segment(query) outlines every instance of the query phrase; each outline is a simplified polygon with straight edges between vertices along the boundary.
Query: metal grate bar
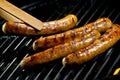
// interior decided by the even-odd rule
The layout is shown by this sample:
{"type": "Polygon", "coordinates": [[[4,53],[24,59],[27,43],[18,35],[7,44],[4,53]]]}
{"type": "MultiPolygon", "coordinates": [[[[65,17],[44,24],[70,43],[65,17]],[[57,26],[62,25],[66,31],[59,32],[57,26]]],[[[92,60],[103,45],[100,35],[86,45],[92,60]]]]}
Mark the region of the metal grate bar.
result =
{"type": "Polygon", "coordinates": [[[37,76],[36,76],[34,80],[38,80],[40,75],[42,74],[40,73],[39,72],[37,76]]]}
{"type": "Polygon", "coordinates": [[[107,16],[105,15],[107,11],[108,8],[109,10],[109,5],[111,4],[108,4],[102,12],[98,18],[107,16]]]}
{"type": "MultiPolygon", "coordinates": [[[[10,74],[7,79],[8,80],[12,77],[16,70],[17,70],[19,66],[18,64],[15,68],[10,74]]],[[[15,59],[17,59],[16,57],[15,59]]]]}
{"type": "Polygon", "coordinates": [[[88,70],[88,74],[87,72],[85,76],[83,79],[83,80],[87,80],[88,79],[90,74],[91,74],[93,69],[94,69],[97,62],[95,62],[91,67],[89,71],[88,70]]]}
{"type": "MultiPolygon", "coordinates": [[[[91,7],[87,9],[83,16],[82,15],[77,24],[77,25],[80,24],[80,23],[85,17],[86,16],[90,13],[91,9],[94,8],[95,4],[94,6],[89,6],[91,7]]],[[[104,6],[105,1],[104,1],[98,6],[99,7],[95,9],[99,9],[103,4],[104,6]]],[[[78,13],[76,14],[81,14],[79,13],[78,13]]]]}
{"type": "Polygon", "coordinates": [[[17,45],[13,50],[16,50],[26,38],[27,37],[23,37],[23,38],[17,45]]]}
{"type": "Polygon", "coordinates": [[[31,73],[24,79],[27,80],[32,80],[32,78],[34,78],[35,73],[31,73]]]}
{"type": "Polygon", "coordinates": [[[70,79],[71,76],[74,70],[70,70],[64,78],[63,80],[67,80],[70,79]]]}
{"type": "MultiPolygon", "coordinates": [[[[96,9],[92,15],[90,17],[85,23],[86,24],[94,17],[99,10],[103,5],[102,3],[97,9],[96,7],[96,9]]],[[[105,7],[105,8],[101,14],[99,14],[101,15],[97,17],[100,18],[105,12],[108,7],[109,6],[105,7]]],[[[108,3],[108,5],[109,5],[109,4],[108,3]]]]}
{"type": "Polygon", "coordinates": [[[2,60],[0,63],[0,68],[4,65],[4,61],[2,60]]]}
{"type": "Polygon", "coordinates": [[[108,77],[111,73],[113,69],[116,65],[118,63],[119,65],[119,62],[118,62],[120,59],[120,53],[117,58],[116,58],[114,62],[110,68],[110,69],[107,73],[106,77],[108,77]]]}
{"type": "MultiPolygon", "coordinates": [[[[110,15],[109,13],[108,17],[111,17],[115,10],[113,10],[115,9],[111,10],[110,15]]],[[[113,21],[113,23],[114,23],[114,22],[113,21]]]]}
{"type": "Polygon", "coordinates": [[[10,49],[13,44],[14,46],[15,41],[19,38],[17,37],[15,38],[14,39],[9,45],[10,46],[7,46],[3,52],[2,53],[2,54],[6,53],[7,50],[8,52],[9,47],[10,49]]]}
{"type": "Polygon", "coordinates": [[[73,79],[73,80],[77,80],[84,69],[86,65],[83,65],[82,69],[81,67],[80,69],[76,75],[73,79]]]}
{"type": "Polygon", "coordinates": [[[100,68],[98,72],[97,71],[95,78],[94,76],[94,80],[98,78],[101,73],[107,64],[110,58],[111,54],[110,55],[111,51],[109,54],[109,55],[100,68]]]}
{"type": "Polygon", "coordinates": [[[0,50],[5,44],[5,42],[6,44],[9,39],[10,38],[8,38],[1,38],[0,50]]]}
{"type": "Polygon", "coordinates": [[[44,79],[44,80],[48,80],[50,77],[50,76],[57,66],[57,65],[56,63],[54,67],[53,65],[53,69],[52,67],[51,69],[48,73],[44,79]]]}
{"type": "MultiPolygon", "coordinates": [[[[1,79],[4,75],[5,76],[7,75],[5,74],[13,64],[17,58],[14,58],[13,60],[5,70],[0,76],[1,79]]],[[[4,78],[5,78],[5,77],[4,76],[4,78]]]]}
{"type": "Polygon", "coordinates": [[[120,17],[120,13],[118,13],[118,14],[113,21],[113,23],[117,21],[116,20],[120,17]]]}
{"type": "Polygon", "coordinates": [[[64,67],[62,67],[55,76],[56,77],[52,80],[58,80],[59,78],[59,74],[60,76],[61,71],[63,71],[64,67]]]}

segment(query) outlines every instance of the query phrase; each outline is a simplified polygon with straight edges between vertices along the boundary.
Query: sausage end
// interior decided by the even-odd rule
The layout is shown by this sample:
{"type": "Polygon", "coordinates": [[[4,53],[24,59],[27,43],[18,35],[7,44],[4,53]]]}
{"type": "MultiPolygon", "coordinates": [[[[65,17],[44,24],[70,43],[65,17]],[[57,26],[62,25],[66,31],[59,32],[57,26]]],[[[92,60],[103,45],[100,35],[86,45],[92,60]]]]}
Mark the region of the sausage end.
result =
{"type": "Polygon", "coordinates": [[[65,67],[67,62],[66,63],[66,58],[63,58],[62,61],[63,67],[65,67]]]}
{"type": "Polygon", "coordinates": [[[34,41],[32,45],[34,51],[35,50],[37,49],[34,41]]]}
{"type": "Polygon", "coordinates": [[[6,23],[4,23],[2,27],[2,31],[6,34],[6,23]]]}
{"type": "Polygon", "coordinates": [[[19,63],[21,64],[19,64],[22,69],[24,67],[30,65],[29,63],[31,59],[31,57],[26,57],[28,58],[23,58],[23,60],[19,63]]]}
{"type": "Polygon", "coordinates": [[[22,69],[25,65],[26,64],[24,59],[19,63],[21,64],[19,64],[22,69]]]}

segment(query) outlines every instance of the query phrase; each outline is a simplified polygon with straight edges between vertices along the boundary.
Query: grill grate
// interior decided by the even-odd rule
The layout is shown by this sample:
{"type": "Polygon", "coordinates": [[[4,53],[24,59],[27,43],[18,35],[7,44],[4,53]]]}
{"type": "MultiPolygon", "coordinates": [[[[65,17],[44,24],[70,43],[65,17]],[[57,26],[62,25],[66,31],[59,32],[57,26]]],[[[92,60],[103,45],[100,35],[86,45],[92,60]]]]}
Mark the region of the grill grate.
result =
{"type": "MultiPolygon", "coordinates": [[[[111,76],[116,68],[120,67],[120,52],[118,51],[120,46],[120,41],[119,41],[111,48],[102,54],[87,62],[81,65],[77,65],[69,66],[63,68],[61,63],[61,59],[45,64],[36,66],[32,68],[28,68],[22,69],[19,66],[20,61],[25,57],[34,53],[31,46],[32,46],[32,42],[40,36],[33,37],[27,36],[8,35],[1,32],[0,30],[0,79],[4,80],[8,79],[12,80],[16,79],[17,80],[44,80],[75,80],[79,79],[86,80],[90,79],[92,80],[99,79],[111,76]]],[[[62,17],[70,13],[77,15],[78,19],[79,19],[77,24],[76,27],[78,27],[88,23],[97,19],[101,17],[109,17],[113,22],[114,23],[119,23],[120,15],[120,10],[115,7],[117,6],[112,6],[113,2],[110,0],[102,0],[104,1],[98,0],[85,0],[87,1],[81,0],[77,0],[74,2],[71,0],[45,0],[32,0],[28,3],[27,1],[23,4],[22,0],[21,0],[19,4],[18,3],[11,0],[11,2],[22,8],[24,10],[34,16],[43,21],[48,21],[61,18],[62,17]]],[[[0,25],[4,24],[4,20],[0,19],[0,25]]]]}

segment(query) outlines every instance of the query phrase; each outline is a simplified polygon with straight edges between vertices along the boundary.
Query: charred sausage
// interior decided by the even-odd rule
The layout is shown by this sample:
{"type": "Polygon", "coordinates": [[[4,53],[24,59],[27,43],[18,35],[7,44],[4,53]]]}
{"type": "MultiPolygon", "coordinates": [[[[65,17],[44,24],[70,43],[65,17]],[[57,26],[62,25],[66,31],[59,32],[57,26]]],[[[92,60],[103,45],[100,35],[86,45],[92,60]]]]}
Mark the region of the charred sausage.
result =
{"type": "Polygon", "coordinates": [[[73,15],[74,14],[70,14],[65,17],[59,20],[50,21],[46,22],[43,22],[43,28],[39,31],[37,31],[33,28],[26,24],[22,22],[14,22],[10,21],[5,23],[2,28],[3,32],[6,33],[13,33],[23,35],[41,35],[45,34],[43,35],[47,34],[51,34],[67,30],[74,27],[76,25],[77,21],[78,21],[77,16],[73,15]]]}
{"type": "Polygon", "coordinates": [[[81,64],[88,61],[89,60],[90,60],[96,56],[104,52],[116,43],[120,38],[120,29],[119,25],[115,24],[113,24],[111,28],[106,31],[107,32],[103,34],[100,38],[95,40],[93,43],[88,46],[77,51],[70,54],[65,57],[64,57],[62,61],[63,65],[64,66],[68,64],[81,64]]]}
{"type": "Polygon", "coordinates": [[[40,64],[52,61],[65,56],[70,53],[80,49],[81,48],[82,48],[89,45],[91,43],[96,39],[99,37],[100,37],[100,33],[96,30],[95,30],[90,33],[84,36],[80,39],[77,39],[68,43],[61,44],[53,47],[52,48],[48,48],[47,50],[40,52],[37,53],[33,55],[27,57],[22,60],[20,64],[21,67],[27,66],[31,66],[36,64],[40,64]]]}
{"type": "Polygon", "coordinates": [[[110,27],[112,24],[111,20],[107,18],[101,18],[97,20],[88,24],[83,26],[84,27],[81,27],[71,30],[58,34],[45,37],[42,37],[38,39],[33,42],[33,49],[35,50],[39,48],[44,48],[53,47],[53,46],[67,42],[68,42],[77,38],[80,38],[81,36],[86,34],[95,29],[101,32],[105,32],[109,27],[110,29],[110,27]]]}

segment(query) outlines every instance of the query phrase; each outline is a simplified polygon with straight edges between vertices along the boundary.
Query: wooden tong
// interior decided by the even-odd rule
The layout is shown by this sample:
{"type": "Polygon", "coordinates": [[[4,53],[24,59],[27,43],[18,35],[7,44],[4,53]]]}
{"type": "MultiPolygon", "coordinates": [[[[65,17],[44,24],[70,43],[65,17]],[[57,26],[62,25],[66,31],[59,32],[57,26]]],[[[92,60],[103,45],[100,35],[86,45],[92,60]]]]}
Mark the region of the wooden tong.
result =
{"type": "Polygon", "coordinates": [[[0,0],[0,16],[6,20],[8,21],[23,22],[38,30],[42,30],[41,29],[43,26],[43,22],[37,19],[24,11],[14,5],[9,2],[5,0],[0,0]]]}

